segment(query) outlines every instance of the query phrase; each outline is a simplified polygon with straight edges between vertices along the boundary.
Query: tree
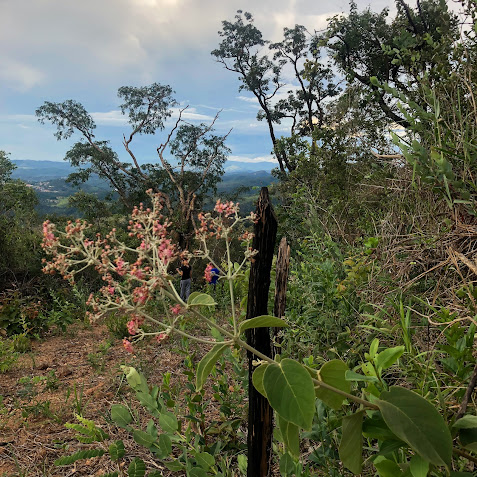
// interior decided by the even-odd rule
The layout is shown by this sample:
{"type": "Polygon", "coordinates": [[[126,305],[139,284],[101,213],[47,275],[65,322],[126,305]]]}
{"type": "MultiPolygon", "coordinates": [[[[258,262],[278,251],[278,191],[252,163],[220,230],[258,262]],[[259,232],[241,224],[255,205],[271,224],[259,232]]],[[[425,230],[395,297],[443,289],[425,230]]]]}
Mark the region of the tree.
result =
{"type": "Polygon", "coordinates": [[[242,84],[238,89],[249,91],[256,97],[260,107],[257,120],[266,120],[273,146],[273,152],[278,160],[281,172],[292,171],[297,166],[290,159],[285,149],[279,147],[279,140],[274,128],[284,120],[291,122],[290,134],[310,135],[314,128],[323,126],[326,118],[325,100],[337,94],[339,90],[333,82],[333,76],[330,68],[321,64],[320,57],[320,47],[316,35],[309,35],[304,26],[298,25],[291,29],[285,27],[283,41],[271,44],[264,39],[260,30],[253,25],[253,18],[250,13],[239,10],[235,18],[235,22],[222,21],[223,29],[218,33],[223,39],[218,48],[211,53],[227,70],[237,73],[242,84]],[[286,86],[282,79],[283,68],[290,65],[295,77],[296,87],[287,92],[288,96],[277,101],[277,93],[286,86]],[[267,44],[272,54],[272,59],[261,51],[267,44]]]}
{"type": "Polygon", "coordinates": [[[40,241],[37,217],[35,210],[38,200],[34,190],[21,181],[12,179],[11,174],[16,167],[9,158],[7,153],[0,151],[0,282],[26,275],[31,271],[39,271],[40,267],[39,246],[40,241]]]}
{"type": "Polygon", "coordinates": [[[218,114],[210,124],[191,125],[182,120],[184,108],[180,110],[179,117],[163,143],[157,149],[159,163],[141,165],[132,149],[134,136],[144,134],[155,134],[165,128],[165,121],[172,116],[172,107],[177,105],[170,87],[156,83],[143,87],[120,87],[117,95],[123,101],[120,107],[122,113],[128,117],[132,130],[128,135],[123,134],[123,145],[130,161],[126,162],[119,159],[118,154],[109,146],[109,141],[97,140],[94,134],[96,126],[92,117],[80,103],[70,100],[60,103],[46,102],[35,111],[40,123],[48,121],[57,126],[55,135],[58,140],[65,139],[77,133],[82,137],[67,153],[65,159],[78,169],[67,180],[78,185],[88,180],[91,174],[96,174],[107,181],[118,194],[123,205],[127,208],[146,197],[144,191],[151,189],[162,194],[164,204],[170,214],[176,217],[176,227],[181,237],[189,235],[192,229],[191,219],[193,211],[208,190],[214,189],[223,174],[223,165],[230,150],[224,145],[228,135],[213,135],[213,128],[218,114]],[[167,150],[176,158],[171,160],[166,157],[167,150]]]}
{"type": "Polygon", "coordinates": [[[4,151],[0,150],[0,185],[2,185],[10,179],[12,173],[16,168],[9,158],[9,154],[4,151]]]}
{"type": "Polygon", "coordinates": [[[425,72],[434,85],[451,70],[451,54],[453,46],[459,35],[457,17],[449,12],[446,2],[437,0],[418,0],[416,9],[413,9],[402,0],[396,0],[397,14],[392,21],[388,22],[389,9],[384,9],[379,14],[368,8],[359,13],[355,1],[350,2],[350,12],[348,16],[336,16],[331,19],[324,37],[328,50],[340,72],[344,74],[351,85],[361,85],[362,102],[372,102],[383,112],[383,119],[406,127],[410,125],[404,115],[400,113],[392,96],[372,83],[371,78],[376,77],[380,83],[387,84],[424,106],[426,102],[420,97],[419,82],[425,72]]]}

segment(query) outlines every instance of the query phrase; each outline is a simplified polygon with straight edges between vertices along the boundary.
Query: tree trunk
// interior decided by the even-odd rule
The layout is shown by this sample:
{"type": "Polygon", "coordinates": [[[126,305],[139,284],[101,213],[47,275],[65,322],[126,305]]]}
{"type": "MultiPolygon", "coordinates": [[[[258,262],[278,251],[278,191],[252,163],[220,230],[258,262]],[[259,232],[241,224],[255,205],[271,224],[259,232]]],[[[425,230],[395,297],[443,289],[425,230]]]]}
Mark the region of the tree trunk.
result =
{"type": "MultiPolygon", "coordinates": [[[[267,308],[270,283],[270,276],[277,230],[277,221],[269,197],[268,188],[262,187],[256,210],[258,221],[255,225],[254,232],[253,249],[258,250],[258,254],[254,258],[251,265],[248,294],[247,319],[268,314],[267,308]]],[[[268,402],[253,386],[252,381],[254,355],[248,351],[249,377],[249,405],[248,428],[248,477],[268,477],[270,470],[271,450],[273,427],[273,411],[268,402]]],[[[273,352],[269,328],[259,328],[246,331],[247,343],[264,354],[271,357],[273,352]]]]}

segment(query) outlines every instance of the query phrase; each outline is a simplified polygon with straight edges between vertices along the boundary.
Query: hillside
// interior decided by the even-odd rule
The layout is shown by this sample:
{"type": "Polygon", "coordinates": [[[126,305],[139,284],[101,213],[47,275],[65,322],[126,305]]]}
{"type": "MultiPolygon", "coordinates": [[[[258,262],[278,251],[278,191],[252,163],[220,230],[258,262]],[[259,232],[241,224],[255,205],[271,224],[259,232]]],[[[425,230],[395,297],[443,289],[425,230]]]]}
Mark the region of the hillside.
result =
{"type": "MultiPolygon", "coordinates": [[[[13,177],[21,180],[33,186],[39,199],[38,212],[43,215],[51,214],[70,215],[79,215],[74,208],[68,207],[67,199],[80,189],[69,185],[64,179],[75,170],[67,162],[22,160],[15,160],[14,163],[17,167],[13,173],[13,177]]],[[[235,171],[237,166],[233,165],[225,168],[232,168],[233,172],[226,171],[217,188],[217,196],[233,200],[239,200],[242,204],[242,211],[247,212],[252,210],[257,193],[256,189],[270,184],[276,181],[268,170],[250,170],[242,169],[235,171]]],[[[94,176],[80,188],[86,192],[94,194],[103,199],[111,190],[108,184],[96,176],[94,176]]],[[[240,167],[248,166],[248,163],[237,163],[230,161],[234,164],[240,164],[240,167]]],[[[269,167],[270,163],[259,163],[269,167]]]]}

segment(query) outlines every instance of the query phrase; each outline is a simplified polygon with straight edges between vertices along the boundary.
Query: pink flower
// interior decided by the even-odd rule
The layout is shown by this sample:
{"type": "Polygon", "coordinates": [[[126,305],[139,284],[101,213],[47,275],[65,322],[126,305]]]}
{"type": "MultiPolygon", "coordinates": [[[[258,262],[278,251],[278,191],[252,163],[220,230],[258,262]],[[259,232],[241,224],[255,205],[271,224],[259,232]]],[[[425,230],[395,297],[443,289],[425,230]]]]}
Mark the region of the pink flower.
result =
{"type": "Polygon", "coordinates": [[[108,288],[108,292],[112,295],[114,294],[115,289],[116,288],[110,285],[108,288]]]}
{"type": "Polygon", "coordinates": [[[132,353],[134,352],[131,342],[125,338],[123,340],[123,346],[126,351],[132,353]]]}
{"type": "Polygon", "coordinates": [[[211,271],[213,268],[214,267],[210,264],[208,264],[205,270],[204,277],[206,281],[210,283],[212,280],[212,275],[211,271]]]}
{"type": "Polygon", "coordinates": [[[159,343],[166,340],[168,338],[168,334],[167,334],[163,332],[156,335],[154,339],[159,343]]]}
{"type": "Polygon", "coordinates": [[[179,315],[181,312],[181,308],[180,304],[176,304],[176,305],[170,308],[171,313],[175,315],[179,315]]]}
{"type": "Polygon", "coordinates": [[[121,276],[123,276],[125,274],[124,265],[125,263],[123,259],[119,257],[115,260],[116,262],[116,272],[121,276]]]}
{"type": "Polygon", "coordinates": [[[144,304],[148,298],[148,289],[144,286],[140,287],[136,287],[133,291],[133,301],[136,303],[140,304],[144,304]]]}
{"type": "Polygon", "coordinates": [[[137,333],[138,329],[138,323],[137,321],[133,319],[134,320],[129,321],[127,324],[128,331],[130,335],[134,335],[137,333]]]}

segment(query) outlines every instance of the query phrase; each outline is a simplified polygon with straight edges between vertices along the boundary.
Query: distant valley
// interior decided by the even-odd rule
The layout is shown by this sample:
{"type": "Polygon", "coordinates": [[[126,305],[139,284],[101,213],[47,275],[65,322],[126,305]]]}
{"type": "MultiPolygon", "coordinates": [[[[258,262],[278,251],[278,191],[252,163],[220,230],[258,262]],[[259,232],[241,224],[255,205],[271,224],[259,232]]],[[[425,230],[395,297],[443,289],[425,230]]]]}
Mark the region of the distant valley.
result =
{"type": "MultiPolygon", "coordinates": [[[[80,190],[65,182],[66,177],[75,170],[66,162],[24,160],[13,160],[17,168],[12,173],[13,178],[20,179],[33,187],[38,195],[39,201],[38,212],[43,215],[57,214],[62,215],[77,215],[77,210],[68,206],[68,197],[80,190]]],[[[254,202],[258,194],[258,188],[269,185],[276,181],[270,172],[274,164],[269,162],[257,163],[245,163],[234,161],[228,161],[223,179],[218,185],[217,195],[240,200],[242,204],[242,212],[248,212],[254,208],[254,202]]],[[[96,176],[80,187],[86,192],[94,194],[102,199],[111,191],[108,184],[96,176]]]]}

